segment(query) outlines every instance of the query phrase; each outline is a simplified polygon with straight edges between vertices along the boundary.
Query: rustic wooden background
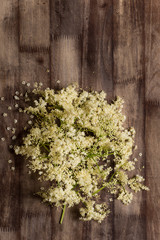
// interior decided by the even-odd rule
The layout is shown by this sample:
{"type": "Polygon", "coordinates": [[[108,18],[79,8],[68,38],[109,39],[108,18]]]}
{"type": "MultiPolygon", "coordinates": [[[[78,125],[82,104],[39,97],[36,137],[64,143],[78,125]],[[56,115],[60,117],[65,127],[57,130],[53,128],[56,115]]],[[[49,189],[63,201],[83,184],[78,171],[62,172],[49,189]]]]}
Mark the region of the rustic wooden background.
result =
{"type": "Polygon", "coordinates": [[[0,0],[0,95],[5,97],[6,101],[0,101],[0,114],[7,110],[9,118],[0,118],[0,137],[5,137],[5,142],[0,141],[0,240],[139,240],[160,240],[160,144],[160,51],[160,0],[153,0],[42,0],[0,0]],[[149,192],[136,195],[132,205],[124,206],[116,200],[110,203],[112,212],[108,218],[100,224],[93,222],[86,222],[78,221],[77,209],[68,209],[64,219],[63,225],[59,225],[60,210],[52,209],[42,204],[32,193],[36,191],[39,186],[27,173],[24,161],[15,157],[14,164],[17,170],[11,171],[7,160],[14,156],[7,148],[12,134],[5,129],[12,124],[14,118],[18,118],[19,122],[17,132],[21,129],[24,119],[14,110],[9,113],[6,105],[15,104],[13,97],[15,90],[24,91],[22,81],[31,82],[43,82],[45,87],[58,87],[57,79],[61,81],[60,86],[66,86],[72,82],[77,82],[85,89],[105,90],[109,100],[118,95],[124,98],[125,102],[124,110],[127,116],[127,125],[135,127],[137,133],[136,138],[138,149],[135,155],[142,151],[143,155],[136,168],[146,166],[141,172],[146,178],[146,184],[151,188],[149,192]]]}

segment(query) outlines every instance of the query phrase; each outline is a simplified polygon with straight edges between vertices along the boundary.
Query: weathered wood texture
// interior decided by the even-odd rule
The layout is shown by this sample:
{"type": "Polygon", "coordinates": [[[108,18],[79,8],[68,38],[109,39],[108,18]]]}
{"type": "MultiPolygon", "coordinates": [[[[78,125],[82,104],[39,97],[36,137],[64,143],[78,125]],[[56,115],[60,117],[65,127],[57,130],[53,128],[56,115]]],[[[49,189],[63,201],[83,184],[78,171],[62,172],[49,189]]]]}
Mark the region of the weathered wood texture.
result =
{"type": "Polygon", "coordinates": [[[146,65],[145,72],[146,76],[145,87],[145,101],[146,110],[145,125],[146,159],[146,177],[147,183],[151,190],[146,196],[147,197],[146,214],[146,223],[147,239],[160,239],[160,189],[160,152],[159,148],[160,138],[160,2],[156,0],[157,1],[148,1],[145,5],[145,21],[146,25],[145,30],[145,55],[146,65]]]}
{"type": "MultiPolygon", "coordinates": [[[[21,84],[22,81],[29,82],[31,83],[31,89],[34,82],[44,82],[45,87],[50,86],[50,75],[48,72],[50,65],[50,56],[49,52],[50,46],[50,35],[49,31],[50,27],[50,15],[49,0],[38,1],[40,0],[32,1],[24,0],[19,2],[19,55],[20,77],[20,92],[25,92],[24,85],[21,84]]],[[[43,204],[38,199],[33,196],[33,193],[38,191],[40,187],[40,183],[36,182],[34,178],[26,178],[27,172],[26,164],[25,162],[21,164],[20,175],[20,211],[21,215],[20,224],[20,237],[23,239],[32,239],[47,240],[51,239],[51,234],[52,230],[51,223],[51,212],[49,208],[43,204]]],[[[24,123],[27,120],[20,116],[20,122],[24,123]]]]}
{"type": "MultiPolygon", "coordinates": [[[[134,155],[134,157],[140,158],[137,153],[142,152],[143,156],[136,165],[136,172],[138,172],[138,168],[143,166],[145,161],[144,157],[145,151],[144,132],[145,134],[144,123],[145,114],[144,113],[145,108],[144,101],[144,81],[145,83],[144,74],[144,15],[143,8],[144,6],[143,1],[137,1],[129,0],[121,1],[118,0],[114,1],[113,16],[113,38],[114,42],[113,51],[113,57],[114,67],[113,71],[114,87],[114,94],[123,97],[125,101],[124,112],[127,112],[127,118],[126,127],[134,126],[137,133],[135,140],[138,146],[138,148],[134,155]]],[[[123,205],[117,200],[115,201],[114,230],[114,235],[115,239],[123,240],[124,239],[146,239],[145,212],[144,196],[142,194],[138,193],[134,198],[132,205],[127,207],[123,205]]]]}
{"type": "MultiPolygon", "coordinates": [[[[78,240],[156,240],[160,239],[160,204],[159,200],[160,194],[159,184],[160,180],[160,159],[159,154],[160,130],[160,66],[159,62],[160,50],[160,4],[158,0],[153,1],[121,0],[66,0],[1,0],[0,17],[0,97],[4,96],[7,101],[0,101],[0,114],[7,111],[9,118],[1,118],[0,125],[0,138],[4,137],[6,141],[0,141],[0,177],[1,181],[0,188],[0,240],[33,240],[37,239],[42,240],[78,240]],[[74,82],[84,89],[105,90],[109,101],[118,95],[124,98],[125,102],[124,112],[127,116],[126,126],[134,126],[136,130],[136,141],[138,148],[134,156],[140,158],[136,169],[146,167],[140,171],[146,178],[146,183],[150,188],[150,192],[137,194],[132,204],[127,207],[115,200],[110,206],[112,213],[103,223],[87,222],[80,221],[77,208],[67,209],[63,225],[59,225],[58,221],[61,213],[61,209],[51,208],[40,203],[40,199],[34,198],[33,193],[39,189],[39,183],[35,181],[34,177],[27,174],[26,163],[19,158],[15,158],[13,154],[8,148],[8,144],[12,144],[11,133],[5,129],[8,125],[14,127],[13,119],[18,118],[17,133],[21,131],[26,119],[14,111],[7,110],[8,105],[15,105],[16,101],[12,97],[16,90],[25,93],[26,89],[21,83],[23,81],[31,83],[31,88],[34,82],[43,82],[44,87],[60,88],[74,82]],[[10,170],[11,166],[16,166],[16,172],[10,170]],[[9,165],[7,160],[14,159],[13,163],[9,165]],[[143,153],[142,157],[137,156],[139,152],[143,153]]],[[[107,201],[108,196],[102,190],[102,198],[107,201]]]]}
{"type": "MultiPolygon", "coordinates": [[[[9,120],[17,117],[16,113],[12,111],[8,113],[8,117],[2,120],[2,112],[8,112],[7,108],[8,105],[13,105],[14,101],[11,96],[13,95],[16,88],[18,84],[19,78],[19,62],[18,39],[18,18],[17,20],[18,1],[16,0],[13,1],[8,0],[4,1],[1,1],[0,16],[0,78],[0,95],[5,97],[5,101],[1,103],[1,118],[0,135],[5,138],[5,141],[0,141],[0,147],[1,151],[0,160],[0,177],[1,181],[0,192],[0,213],[0,239],[4,240],[7,239],[11,239],[15,240],[19,239],[19,231],[20,227],[19,218],[20,213],[19,204],[19,167],[17,166],[17,172],[12,172],[8,163],[8,160],[13,158],[13,156],[9,150],[8,145],[11,141],[11,133],[5,128],[8,126],[14,127],[12,122],[9,120]]],[[[17,163],[17,159],[15,159],[15,164],[13,161],[12,167],[17,163]]]]}
{"type": "MultiPolygon", "coordinates": [[[[50,9],[51,13],[51,59],[51,87],[59,88],[60,87],[66,87],[68,84],[73,83],[78,84],[81,78],[81,43],[82,21],[82,15],[83,11],[82,6],[82,0],[72,1],[51,1],[50,9]],[[59,79],[60,83],[57,82],[59,79]]],[[[52,226],[53,224],[52,240],[70,239],[73,240],[77,238],[77,236],[82,240],[82,230],[83,226],[82,222],[78,220],[79,218],[78,212],[76,206],[75,208],[66,209],[66,220],[63,225],[60,226],[59,221],[61,214],[61,209],[53,208],[52,213],[52,226]]]]}

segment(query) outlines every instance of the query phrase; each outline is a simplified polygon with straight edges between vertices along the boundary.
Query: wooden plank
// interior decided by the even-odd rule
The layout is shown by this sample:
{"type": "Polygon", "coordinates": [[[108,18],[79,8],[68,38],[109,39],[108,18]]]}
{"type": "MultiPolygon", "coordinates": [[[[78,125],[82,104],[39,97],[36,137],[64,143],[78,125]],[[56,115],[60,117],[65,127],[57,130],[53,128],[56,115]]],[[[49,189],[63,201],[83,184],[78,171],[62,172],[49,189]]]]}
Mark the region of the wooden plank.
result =
{"type": "Polygon", "coordinates": [[[18,0],[9,1],[11,0],[1,1],[0,16],[0,81],[0,96],[5,98],[5,101],[0,101],[0,146],[1,151],[0,158],[0,180],[1,178],[0,197],[1,201],[0,208],[0,240],[8,239],[19,240],[19,224],[20,226],[19,216],[19,169],[17,165],[17,158],[14,162],[13,156],[9,150],[8,146],[9,142],[11,145],[11,132],[6,129],[9,126],[14,127],[13,122],[9,119],[13,119],[17,116],[14,111],[8,111],[8,106],[12,106],[14,102],[13,97],[15,89],[18,84],[19,76],[19,68],[18,39],[17,35],[18,27],[18,16],[17,12],[18,6],[18,0]],[[6,112],[8,115],[6,118],[2,117],[2,113],[6,112]],[[16,171],[11,171],[11,167],[16,166],[16,171]],[[8,160],[13,159],[13,163],[9,165],[8,160]],[[1,138],[5,138],[4,143],[1,138]]]}
{"type": "Polygon", "coordinates": [[[19,1],[19,5],[20,15],[19,13],[20,21],[20,48],[24,48],[27,49],[30,47],[36,47],[44,49],[49,47],[50,43],[50,16],[49,11],[50,13],[49,6],[49,0],[21,0],[23,1],[19,1]]]}
{"type": "Polygon", "coordinates": [[[51,2],[50,10],[51,12],[51,71],[51,87],[64,87],[73,82],[78,83],[81,78],[81,44],[82,38],[81,40],[82,34],[82,4],[81,0],[75,1],[71,0],[66,2],[64,1],[54,1],[54,3],[51,2]],[[60,81],[60,85],[55,82],[60,81]]]}
{"type": "Polygon", "coordinates": [[[19,230],[17,229],[6,227],[4,228],[0,228],[0,239],[3,240],[7,240],[5,239],[10,240],[14,239],[12,240],[16,240],[20,239],[19,236],[19,230]]]}
{"type": "Polygon", "coordinates": [[[151,190],[146,194],[147,200],[147,209],[146,207],[147,225],[146,229],[147,231],[147,239],[160,239],[160,212],[159,203],[160,189],[159,185],[160,179],[159,175],[160,171],[159,143],[160,141],[160,86],[159,82],[160,74],[160,61],[159,63],[160,55],[160,44],[159,46],[160,38],[160,13],[159,15],[160,7],[160,1],[150,1],[145,2],[145,45],[146,73],[146,87],[145,91],[146,101],[146,125],[145,123],[146,131],[145,137],[146,145],[146,173],[147,183],[151,190]]]}
{"type": "Polygon", "coordinates": [[[83,30],[83,50],[82,48],[83,56],[82,81],[83,87],[92,88],[98,90],[103,90],[107,92],[108,98],[112,98],[113,94],[112,68],[112,16],[113,10],[111,1],[107,1],[99,2],[95,0],[91,1],[87,0],[89,1],[85,1],[84,9],[83,30]]]}
{"type": "MultiPolygon", "coordinates": [[[[58,88],[65,87],[74,82],[74,83],[78,84],[81,79],[81,48],[82,18],[82,0],[73,1],[75,0],[63,1],[57,1],[51,2],[51,30],[52,34],[51,49],[51,88],[58,88]],[[60,83],[56,83],[59,79],[60,83]]],[[[73,207],[66,210],[64,218],[62,225],[59,224],[61,213],[61,209],[57,209],[53,206],[52,215],[52,223],[53,229],[52,240],[59,240],[63,239],[68,240],[73,240],[78,238],[82,240],[82,227],[83,223],[79,219],[79,211],[77,206],[73,207]]]]}
{"type": "MultiPolygon", "coordinates": [[[[20,180],[20,193],[21,203],[20,207],[21,213],[21,236],[25,239],[45,239],[47,240],[51,238],[51,218],[50,207],[46,205],[41,203],[41,199],[34,196],[33,194],[37,192],[41,188],[41,183],[37,181],[35,175],[33,176],[28,175],[28,170],[26,166],[27,162],[23,160],[21,163],[20,180]]],[[[21,79],[20,85],[20,92],[24,94],[28,90],[33,88],[33,82],[42,82],[45,88],[49,86],[50,81],[50,77],[47,71],[49,68],[49,53],[44,53],[39,52],[35,53],[20,53],[20,81],[21,79]],[[22,80],[32,85],[30,87],[26,87],[21,84],[22,80]]],[[[26,116],[20,115],[20,132],[23,132],[23,127],[27,125],[28,118],[26,116]]]]}
{"type": "Polygon", "coordinates": [[[76,37],[81,34],[82,30],[83,22],[82,23],[83,9],[83,1],[81,0],[76,1],[76,2],[72,0],[67,1],[59,0],[54,0],[56,1],[51,1],[50,7],[51,17],[51,30],[52,36],[60,36],[58,35],[65,36],[76,36],[76,37]]]}
{"type": "MultiPolygon", "coordinates": [[[[42,82],[45,88],[50,86],[50,75],[49,71],[50,65],[50,56],[49,52],[50,40],[50,31],[49,33],[50,26],[49,17],[50,13],[49,8],[49,1],[43,0],[28,1],[22,0],[24,1],[20,1],[19,12],[20,10],[20,41],[19,46],[20,56],[20,92],[24,94],[27,90],[32,89],[34,82],[42,82]],[[21,84],[23,81],[32,84],[28,87],[21,84]]],[[[21,203],[20,207],[21,217],[21,239],[32,239],[47,240],[51,239],[52,226],[51,225],[51,216],[50,207],[46,205],[41,203],[41,199],[32,195],[40,189],[41,183],[37,181],[35,175],[33,176],[28,175],[28,170],[26,166],[27,162],[23,160],[21,163],[20,180],[20,195],[21,203]]],[[[23,127],[27,124],[27,117],[21,116],[20,114],[20,122],[21,132],[23,127]]]]}
{"type": "Polygon", "coordinates": [[[128,1],[123,0],[119,1],[114,1],[114,14],[113,18],[114,24],[113,28],[114,42],[113,46],[114,48],[114,62],[119,64],[114,64],[114,76],[116,77],[115,81],[119,83],[122,82],[126,83],[131,82],[138,81],[142,78],[143,72],[143,64],[140,62],[143,58],[142,50],[143,46],[142,43],[143,21],[143,0],[140,4],[135,0],[131,1],[131,0],[128,1]]]}
{"type": "Polygon", "coordinates": [[[74,36],[58,35],[60,36],[56,36],[52,42],[51,47],[51,86],[54,87],[65,87],[69,85],[67,84],[73,83],[77,83],[80,81],[81,77],[81,38],[78,36],[74,36]],[[56,82],[60,80],[60,84],[56,82]]]}
{"type": "Polygon", "coordinates": [[[146,231],[147,229],[147,238],[145,239],[159,239],[160,237],[160,211],[159,207],[160,203],[159,201],[160,191],[160,185],[159,187],[160,178],[159,174],[160,170],[160,166],[159,162],[160,160],[159,153],[160,131],[160,110],[159,105],[154,104],[149,102],[148,104],[147,102],[146,113],[146,182],[150,189],[146,196],[147,200],[146,210],[147,224],[146,231]]]}
{"type": "MultiPolygon", "coordinates": [[[[101,1],[91,0],[93,1],[85,1],[84,7],[83,26],[83,43],[82,54],[83,52],[82,61],[82,79],[81,86],[85,89],[90,90],[90,89],[99,91],[103,89],[107,94],[107,99],[113,98],[113,94],[112,61],[113,63],[112,54],[112,15],[113,11],[112,6],[112,2],[107,0],[101,1]]],[[[113,239],[113,203],[110,202],[109,207],[111,211],[110,215],[100,224],[94,221],[83,223],[83,239],[92,239],[99,240],[108,239],[113,239]]],[[[101,197],[102,201],[108,202],[108,200],[111,196],[106,194],[105,190],[102,190],[101,197]]]]}
{"type": "MultiPolygon", "coordinates": [[[[114,1],[114,13],[113,17],[114,21],[113,30],[113,41],[114,71],[113,76],[115,84],[114,90],[115,94],[125,99],[124,112],[127,116],[126,127],[134,126],[136,133],[135,143],[138,145],[138,149],[132,157],[138,157],[139,161],[136,165],[136,172],[143,176],[145,171],[138,171],[138,168],[143,166],[145,162],[144,127],[144,46],[144,16],[143,12],[144,6],[143,1],[129,0],[123,0],[119,1],[114,1]],[[140,158],[138,154],[140,151],[144,156],[140,158]]],[[[130,206],[124,206],[117,200],[115,201],[114,228],[114,238],[119,240],[124,239],[146,239],[145,230],[145,206],[142,193],[137,193],[133,201],[130,206]]]]}

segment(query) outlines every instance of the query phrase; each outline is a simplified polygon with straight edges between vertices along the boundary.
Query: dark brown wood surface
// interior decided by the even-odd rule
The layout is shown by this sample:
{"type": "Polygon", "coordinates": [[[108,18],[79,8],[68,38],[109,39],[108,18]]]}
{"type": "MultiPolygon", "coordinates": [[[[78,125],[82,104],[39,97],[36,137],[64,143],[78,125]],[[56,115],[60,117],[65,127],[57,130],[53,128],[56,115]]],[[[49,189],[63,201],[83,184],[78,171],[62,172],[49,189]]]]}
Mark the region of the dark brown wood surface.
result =
{"type": "MultiPolygon", "coordinates": [[[[49,0],[0,0],[0,97],[5,97],[5,101],[0,101],[0,138],[4,137],[5,141],[0,140],[0,240],[160,240],[160,234],[160,108],[160,1],[142,0],[49,0]],[[26,119],[14,109],[10,111],[6,110],[9,105],[16,105],[13,96],[16,90],[24,93],[28,89],[22,85],[22,81],[30,83],[43,82],[44,87],[64,87],[73,82],[85,89],[103,90],[107,92],[107,97],[109,101],[118,95],[125,99],[124,111],[127,117],[126,126],[134,126],[136,130],[136,141],[138,148],[134,155],[137,157],[139,152],[144,153],[136,167],[142,168],[141,173],[146,179],[146,184],[150,187],[150,191],[146,193],[137,193],[132,204],[128,206],[124,206],[116,200],[110,203],[112,214],[100,224],[93,221],[89,222],[80,222],[77,208],[67,209],[63,224],[59,225],[60,209],[51,208],[41,203],[33,194],[39,187],[39,183],[31,176],[27,175],[26,162],[19,157],[15,157],[9,149],[7,144],[12,144],[11,132],[6,130],[7,125],[14,127],[13,118],[18,120],[16,134],[22,131],[23,124],[26,119]],[[15,171],[10,171],[9,159],[13,159],[12,166],[16,167],[15,171]],[[2,117],[3,112],[9,113],[7,118],[2,117]]],[[[107,196],[102,191],[102,198],[107,200],[107,196]]]]}

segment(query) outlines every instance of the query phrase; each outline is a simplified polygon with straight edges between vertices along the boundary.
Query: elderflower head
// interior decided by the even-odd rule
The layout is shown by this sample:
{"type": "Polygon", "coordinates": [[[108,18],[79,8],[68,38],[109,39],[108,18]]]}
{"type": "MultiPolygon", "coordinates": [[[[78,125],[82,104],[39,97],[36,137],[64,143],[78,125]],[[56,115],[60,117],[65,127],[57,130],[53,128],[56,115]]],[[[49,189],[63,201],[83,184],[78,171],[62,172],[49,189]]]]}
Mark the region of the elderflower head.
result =
{"type": "Polygon", "coordinates": [[[133,193],[130,193],[126,191],[121,191],[117,199],[122,201],[123,204],[127,205],[132,201],[133,197],[133,193]]]}
{"type": "Polygon", "coordinates": [[[86,205],[86,207],[82,208],[80,208],[80,212],[83,220],[86,221],[93,220],[91,219],[98,221],[100,223],[106,216],[107,215],[108,215],[110,211],[108,210],[107,209],[106,205],[105,203],[101,204],[95,204],[95,201],[88,201],[86,205]]]}
{"type": "MultiPolygon", "coordinates": [[[[100,193],[103,189],[112,194],[125,204],[129,204],[132,200],[134,194],[126,189],[130,188],[136,192],[140,190],[147,190],[148,188],[142,185],[143,177],[136,175],[136,177],[130,178],[128,172],[132,171],[135,167],[135,161],[130,160],[134,146],[134,140],[135,132],[134,128],[126,129],[123,125],[126,117],[122,114],[122,110],[124,101],[119,97],[110,105],[106,100],[106,95],[103,91],[99,93],[96,91],[88,92],[81,89],[77,90],[75,85],[71,85],[56,92],[49,88],[42,90],[35,84],[36,89],[32,91],[36,98],[33,105],[26,108],[23,112],[30,115],[31,120],[28,121],[30,128],[27,134],[23,139],[23,145],[14,147],[15,154],[20,154],[29,159],[28,164],[29,172],[37,172],[38,181],[51,183],[45,188],[40,188],[38,195],[46,202],[57,207],[63,208],[63,216],[66,206],[71,207],[80,203],[83,205],[80,209],[81,219],[87,221],[92,219],[100,222],[109,214],[109,210],[104,202],[100,202],[100,193]]],[[[11,137],[14,141],[15,136],[11,137]]]]}

